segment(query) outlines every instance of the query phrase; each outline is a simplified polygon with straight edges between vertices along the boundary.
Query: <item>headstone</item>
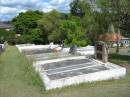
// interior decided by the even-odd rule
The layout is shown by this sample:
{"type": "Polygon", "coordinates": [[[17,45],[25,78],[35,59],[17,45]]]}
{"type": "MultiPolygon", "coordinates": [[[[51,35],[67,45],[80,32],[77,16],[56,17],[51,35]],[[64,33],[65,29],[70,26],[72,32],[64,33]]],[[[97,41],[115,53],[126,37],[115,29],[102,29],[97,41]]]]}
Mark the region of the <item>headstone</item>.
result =
{"type": "Polygon", "coordinates": [[[0,43],[0,53],[2,53],[3,49],[2,45],[0,43]]]}
{"type": "Polygon", "coordinates": [[[61,47],[64,48],[65,47],[64,42],[63,40],[61,43],[61,47]]]}
{"type": "Polygon", "coordinates": [[[4,48],[7,48],[8,44],[8,42],[6,40],[4,43],[4,48]]]}
{"type": "Polygon", "coordinates": [[[54,47],[54,43],[52,41],[49,45],[49,49],[53,49],[54,47]]]}
{"type": "Polygon", "coordinates": [[[108,62],[108,51],[106,43],[99,41],[101,42],[96,42],[95,47],[95,55],[96,59],[97,59],[105,63],[108,62]]]}
{"type": "Polygon", "coordinates": [[[69,53],[73,55],[76,55],[77,53],[77,46],[75,44],[71,44],[73,45],[70,47],[69,53]]]}
{"type": "Polygon", "coordinates": [[[0,44],[0,53],[4,52],[8,45],[7,41],[6,41],[2,44],[0,44]]]}

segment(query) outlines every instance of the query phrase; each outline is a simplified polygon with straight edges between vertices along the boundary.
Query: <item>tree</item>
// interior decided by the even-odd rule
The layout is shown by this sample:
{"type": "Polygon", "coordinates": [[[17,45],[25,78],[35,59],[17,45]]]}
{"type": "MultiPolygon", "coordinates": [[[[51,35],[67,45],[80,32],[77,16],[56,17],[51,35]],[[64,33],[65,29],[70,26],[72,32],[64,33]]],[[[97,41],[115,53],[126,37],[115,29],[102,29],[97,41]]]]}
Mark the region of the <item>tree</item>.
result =
{"type": "Polygon", "coordinates": [[[32,32],[31,36],[32,42],[36,44],[43,43],[44,43],[43,34],[42,36],[42,31],[40,29],[36,28],[37,29],[34,29],[30,32],[32,32]]]}
{"type": "Polygon", "coordinates": [[[78,46],[86,46],[87,45],[89,41],[88,42],[88,38],[85,37],[85,33],[83,31],[81,25],[80,27],[80,22],[77,22],[77,17],[76,19],[68,20],[63,21],[60,28],[63,33],[65,33],[65,40],[64,38],[65,44],[71,45],[69,44],[76,44],[78,46]]]}
{"type": "Polygon", "coordinates": [[[43,13],[42,12],[29,10],[30,11],[28,11],[24,13],[23,12],[19,14],[19,15],[12,19],[12,24],[14,25],[15,29],[16,32],[22,34],[27,34],[31,33],[31,30],[37,28],[37,21],[42,17],[43,13]]]}
{"type": "Polygon", "coordinates": [[[61,31],[61,28],[58,28],[53,31],[52,32],[52,33],[48,35],[48,40],[51,42],[57,43],[61,43],[65,38],[66,37],[65,32],[61,31]]]}
{"type": "Polygon", "coordinates": [[[80,20],[79,20],[81,24],[80,27],[81,25],[83,32],[86,34],[84,35],[90,38],[88,39],[94,40],[96,35],[93,34],[97,33],[97,29],[95,29],[95,26],[97,26],[94,20],[94,13],[92,5],[92,1],[91,3],[90,0],[75,0],[70,4],[71,10],[71,14],[72,16],[76,16],[80,17],[80,20]]]}
{"type": "Polygon", "coordinates": [[[41,29],[41,30],[43,34],[44,40],[45,40],[44,43],[48,43],[49,41],[60,42],[55,40],[58,38],[56,38],[58,34],[57,35],[58,28],[60,24],[60,21],[64,19],[63,18],[64,15],[60,13],[55,10],[54,10],[50,12],[45,14],[38,22],[38,28],[41,29]]]}
{"type": "Polygon", "coordinates": [[[5,43],[3,42],[8,41],[8,43],[12,44],[15,40],[14,41],[15,37],[15,32],[11,30],[9,31],[4,30],[6,29],[0,29],[0,43],[5,43]]]}
{"type": "Polygon", "coordinates": [[[41,33],[40,33],[38,29],[37,31],[37,22],[41,17],[42,19],[43,14],[42,12],[29,10],[27,12],[23,13],[23,12],[19,14],[19,15],[12,19],[12,24],[14,25],[14,29],[16,33],[21,34],[21,35],[20,37],[16,37],[15,41],[17,41],[14,43],[37,43],[39,42],[40,44],[41,40],[41,33]]]}
{"type": "MultiPolygon", "coordinates": [[[[130,8],[129,4],[130,4],[129,0],[97,0],[97,5],[99,6],[101,14],[102,13],[108,13],[109,14],[111,19],[111,23],[114,24],[115,28],[116,28],[118,33],[120,32],[120,29],[122,29],[122,24],[124,24],[124,20],[125,21],[127,17],[125,16],[128,16],[130,13],[129,12],[130,8]]],[[[117,42],[117,50],[116,50],[118,54],[119,50],[119,42],[117,42]]]]}

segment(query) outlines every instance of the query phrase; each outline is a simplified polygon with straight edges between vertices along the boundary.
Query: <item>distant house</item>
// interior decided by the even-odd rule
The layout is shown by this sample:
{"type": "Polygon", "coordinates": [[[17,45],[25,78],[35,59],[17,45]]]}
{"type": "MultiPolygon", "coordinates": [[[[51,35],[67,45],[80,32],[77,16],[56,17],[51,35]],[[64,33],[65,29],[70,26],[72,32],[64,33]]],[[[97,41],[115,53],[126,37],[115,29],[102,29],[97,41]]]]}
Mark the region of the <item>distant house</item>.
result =
{"type": "Polygon", "coordinates": [[[126,37],[120,39],[121,44],[122,43],[126,46],[130,46],[130,38],[124,38],[126,37]]]}
{"type": "Polygon", "coordinates": [[[104,33],[106,34],[99,35],[97,38],[98,41],[105,41],[113,43],[113,47],[114,45],[115,47],[118,40],[119,38],[119,45],[121,46],[122,45],[128,47],[126,46],[130,46],[130,38],[127,38],[121,35],[119,35],[116,33],[104,33]]]}
{"type": "Polygon", "coordinates": [[[1,22],[0,20],[0,29],[5,29],[7,31],[11,30],[13,27],[9,22],[1,22]]]}

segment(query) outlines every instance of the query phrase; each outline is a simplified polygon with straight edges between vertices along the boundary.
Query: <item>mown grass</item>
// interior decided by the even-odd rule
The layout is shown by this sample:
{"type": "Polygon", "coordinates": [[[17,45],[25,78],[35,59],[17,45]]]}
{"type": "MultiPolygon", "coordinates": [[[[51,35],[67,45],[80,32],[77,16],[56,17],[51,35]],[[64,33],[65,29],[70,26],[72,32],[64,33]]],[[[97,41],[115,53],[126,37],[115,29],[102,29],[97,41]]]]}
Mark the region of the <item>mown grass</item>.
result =
{"type": "Polygon", "coordinates": [[[71,86],[60,89],[45,91],[44,87],[41,80],[39,76],[34,70],[32,67],[32,63],[26,59],[23,55],[20,54],[16,48],[17,47],[12,46],[9,46],[6,51],[0,57],[0,97],[130,97],[130,70],[129,57],[126,61],[126,58],[122,57],[120,57],[117,55],[110,55],[110,61],[112,61],[118,63],[122,66],[125,66],[127,69],[127,73],[126,77],[120,80],[113,80],[105,81],[90,83],[85,83],[78,85],[71,86]],[[123,64],[121,63],[122,61],[123,63],[123,64]]]}
{"type": "Polygon", "coordinates": [[[130,57],[126,55],[121,55],[114,53],[115,54],[111,54],[109,55],[110,59],[115,59],[119,60],[119,59],[123,61],[130,61],[130,57]]]}
{"type": "Polygon", "coordinates": [[[109,55],[109,60],[114,63],[124,66],[129,64],[130,66],[130,56],[125,55],[121,55],[114,53],[109,55]]]}
{"type": "Polygon", "coordinates": [[[32,66],[32,63],[25,58],[24,55],[20,54],[15,47],[12,46],[8,47],[4,53],[3,52],[0,58],[0,97],[30,97],[30,95],[29,91],[33,91],[31,94],[36,93],[36,95],[39,95],[39,93],[34,92],[33,90],[37,89],[37,92],[42,90],[44,89],[43,86],[42,82],[38,74],[39,73],[36,73],[32,66]]]}

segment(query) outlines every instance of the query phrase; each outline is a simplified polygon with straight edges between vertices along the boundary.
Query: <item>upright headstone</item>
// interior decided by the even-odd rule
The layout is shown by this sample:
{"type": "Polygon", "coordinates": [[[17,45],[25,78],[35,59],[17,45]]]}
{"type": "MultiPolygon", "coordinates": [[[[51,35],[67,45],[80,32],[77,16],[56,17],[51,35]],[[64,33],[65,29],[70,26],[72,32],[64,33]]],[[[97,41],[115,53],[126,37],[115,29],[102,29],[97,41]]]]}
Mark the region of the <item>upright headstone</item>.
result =
{"type": "Polygon", "coordinates": [[[65,47],[64,42],[63,40],[61,43],[61,47],[64,48],[65,47]]]}
{"type": "Polygon", "coordinates": [[[69,53],[73,55],[76,55],[77,53],[77,46],[75,44],[71,44],[73,45],[70,47],[69,53]]]}
{"type": "Polygon", "coordinates": [[[2,45],[1,43],[0,45],[0,54],[1,54],[3,50],[2,45]]]}
{"type": "Polygon", "coordinates": [[[6,40],[4,43],[4,48],[6,49],[8,45],[8,42],[6,40]]]}
{"type": "Polygon", "coordinates": [[[54,47],[54,43],[52,41],[49,45],[49,49],[53,49],[54,47]]]}
{"type": "Polygon", "coordinates": [[[107,44],[103,42],[99,41],[101,42],[96,42],[95,47],[95,55],[96,59],[97,59],[105,63],[108,62],[108,55],[107,44]]]}

